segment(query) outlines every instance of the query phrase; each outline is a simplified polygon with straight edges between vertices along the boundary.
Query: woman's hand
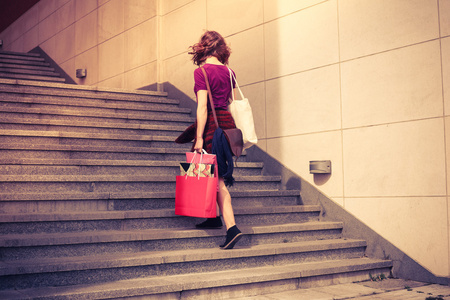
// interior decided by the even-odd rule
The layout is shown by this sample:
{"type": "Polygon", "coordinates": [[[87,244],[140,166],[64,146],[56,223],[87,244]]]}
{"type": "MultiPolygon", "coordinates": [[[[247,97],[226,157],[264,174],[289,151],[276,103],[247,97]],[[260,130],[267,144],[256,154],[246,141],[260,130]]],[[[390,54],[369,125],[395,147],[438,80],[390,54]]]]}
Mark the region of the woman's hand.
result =
{"type": "Polygon", "coordinates": [[[198,153],[201,153],[203,148],[203,138],[198,138],[197,137],[196,142],[194,146],[194,151],[198,153]]]}

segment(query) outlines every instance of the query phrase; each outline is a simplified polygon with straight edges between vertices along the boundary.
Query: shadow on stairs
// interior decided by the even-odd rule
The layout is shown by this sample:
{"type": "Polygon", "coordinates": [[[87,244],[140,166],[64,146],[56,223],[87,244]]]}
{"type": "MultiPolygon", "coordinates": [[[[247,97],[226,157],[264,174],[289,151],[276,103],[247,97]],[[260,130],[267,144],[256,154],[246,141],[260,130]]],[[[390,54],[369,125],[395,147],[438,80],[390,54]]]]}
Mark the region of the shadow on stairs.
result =
{"type": "Polygon", "coordinates": [[[343,222],[321,222],[319,205],[299,205],[300,190],[282,190],[280,176],[263,175],[264,163],[250,161],[244,156],[236,169],[236,185],[230,189],[237,221],[245,235],[234,250],[221,250],[218,246],[225,239],[225,230],[197,230],[194,225],[201,220],[174,215],[175,176],[191,145],[177,145],[173,141],[193,120],[190,109],[179,107],[179,101],[168,98],[166,93],[146,91],[131,91],[62,84],[50,70],[28,68],[28,61],[45,64],[36,57],[0,52],[0,299],[56,298],[61,299],[102,299],[144,297],[148,299],[180,299],[201,298],[228,299],[324,285],[357,281],[369,279],[369,274],[390,274],[392,261],[365,258],[366,241],[342,238],[343,222]]]}

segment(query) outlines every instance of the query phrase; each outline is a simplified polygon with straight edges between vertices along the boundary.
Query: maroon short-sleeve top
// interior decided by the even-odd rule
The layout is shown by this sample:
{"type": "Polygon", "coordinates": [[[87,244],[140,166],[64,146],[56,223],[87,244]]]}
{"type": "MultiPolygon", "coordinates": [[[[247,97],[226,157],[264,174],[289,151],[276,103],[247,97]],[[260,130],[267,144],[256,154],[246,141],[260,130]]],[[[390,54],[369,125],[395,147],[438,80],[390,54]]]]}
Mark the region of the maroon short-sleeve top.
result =
{"type": "MultiPolygon", "coordinates": [[[[215,109],[227,109],[228,105],[228,99],[230,98],[232,89],[231,86],[230,75],[228,67],[223,65],[205,64],[203,66],[207,74],[213,98],[215,109]]],[[[194,91],[196,95],[199,90],[207,90],[206,83],[203,73],[199,67],[194,72],[194,79],[195,83],[194,87],[194,91]]],[[[235,87],[235,83],[233,79],[233,88],[235,87]]],[[[209,107],[209,100],[208,105],[209,107]]]]}

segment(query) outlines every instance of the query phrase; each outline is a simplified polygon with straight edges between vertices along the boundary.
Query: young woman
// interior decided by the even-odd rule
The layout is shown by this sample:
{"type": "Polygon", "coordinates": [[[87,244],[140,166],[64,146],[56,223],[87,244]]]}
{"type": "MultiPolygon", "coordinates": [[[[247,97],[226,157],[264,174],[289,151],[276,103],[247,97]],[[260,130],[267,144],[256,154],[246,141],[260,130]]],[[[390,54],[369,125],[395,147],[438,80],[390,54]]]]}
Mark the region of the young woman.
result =
{"type": "MultiPolygon", "coordinates": [[[[227,66],[229,57],[231,52],[224,39],[220,34],[214,31],[207,31],[201,37],[199,42],[190,47],[193,63],[200,67],[194,71],[194,78],[195,82],[194,91],[197,97],[197,109],[196,136],[194,140],[193,151],[200,152],[204,149],[211,154],[213,134],[216,129],[212,112],[208,99],[208,93],[204,76],[200,66],[206,71],[211,90],[217,117],[220,129],[236,128],[233,118],[227,109],[232,90],[231,86],[229,70],[227,66]]],[[[217,201],[227,229],[227,234],[225,243],[219,247],[226,249],[232,249],[242,236],[241,232],[236,225],[231,201],[231,197],[223,177],[219,177],[219,184],[217,201]]],[[[219,228],[223,226],[219,216],[215,219],[208,219],[204,222],[197,225],[197,228],[219,228]]]]}

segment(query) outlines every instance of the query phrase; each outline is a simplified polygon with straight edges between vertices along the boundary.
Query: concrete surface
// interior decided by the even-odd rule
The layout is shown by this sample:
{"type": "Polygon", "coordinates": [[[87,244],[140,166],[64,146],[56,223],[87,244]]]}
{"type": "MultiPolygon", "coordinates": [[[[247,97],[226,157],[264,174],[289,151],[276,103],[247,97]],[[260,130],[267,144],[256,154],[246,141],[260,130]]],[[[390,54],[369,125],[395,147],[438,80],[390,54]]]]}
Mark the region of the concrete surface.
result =
{"type": "Polygon", "coordinates": [[[247,297],[239,298],[238,300],[332,300],[342,300],[346,299],[365,300],[450,300],[450,286],[423,283],[414,281],[410,281],[398,279],[387,279],[380,281],[369,281],[356,283],[344,284],[321,287],[306,289],[302,289],[261,296],[247,297]]]}

